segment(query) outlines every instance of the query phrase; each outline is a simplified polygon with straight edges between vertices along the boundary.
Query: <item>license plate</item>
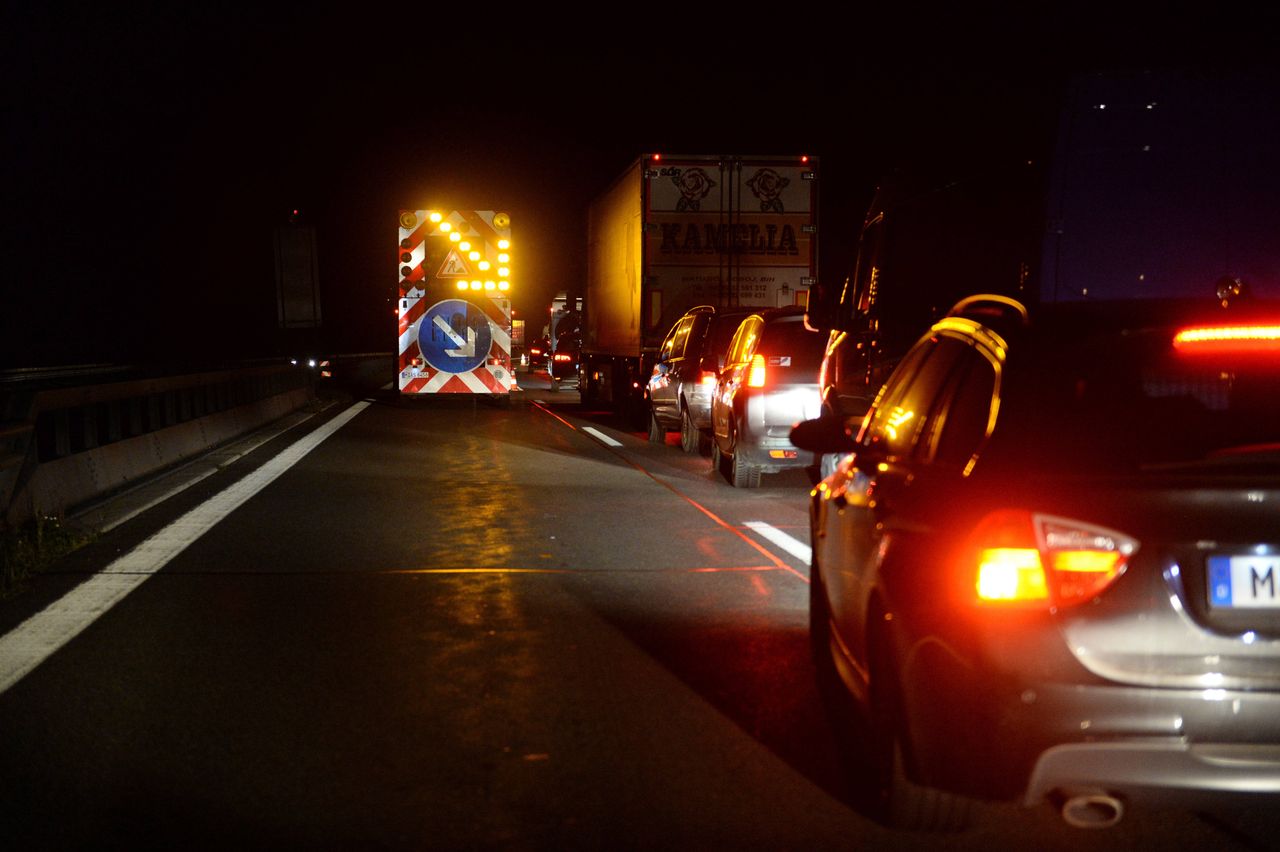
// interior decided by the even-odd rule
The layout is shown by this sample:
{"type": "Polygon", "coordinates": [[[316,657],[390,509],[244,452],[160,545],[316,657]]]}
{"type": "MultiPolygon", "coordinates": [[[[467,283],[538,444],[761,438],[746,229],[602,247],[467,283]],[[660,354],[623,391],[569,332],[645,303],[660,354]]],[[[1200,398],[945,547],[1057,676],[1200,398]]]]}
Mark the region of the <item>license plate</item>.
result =
{"type": "Polygon", "coordinates": [[[1280,556],[1211,556],[1208,560],[1208,590],[1210,604],[1215,607],[1234,608],[1280,609],[1280,556]]]}

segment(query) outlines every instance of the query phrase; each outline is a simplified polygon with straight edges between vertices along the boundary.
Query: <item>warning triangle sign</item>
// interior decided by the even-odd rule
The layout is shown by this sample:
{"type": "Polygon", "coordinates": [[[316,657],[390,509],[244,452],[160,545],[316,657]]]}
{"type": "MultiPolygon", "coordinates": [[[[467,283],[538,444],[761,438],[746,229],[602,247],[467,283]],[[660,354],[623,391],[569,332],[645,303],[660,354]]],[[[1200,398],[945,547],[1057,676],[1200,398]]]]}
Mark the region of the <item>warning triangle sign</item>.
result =
{"type": "Polygon", "coordinates": [[[436,277],[441,278],[453,278],[466,277],[470,275],[470,271],[462,257],[455,251],[451,250],[446,257],[438,272],[436,277]]]}

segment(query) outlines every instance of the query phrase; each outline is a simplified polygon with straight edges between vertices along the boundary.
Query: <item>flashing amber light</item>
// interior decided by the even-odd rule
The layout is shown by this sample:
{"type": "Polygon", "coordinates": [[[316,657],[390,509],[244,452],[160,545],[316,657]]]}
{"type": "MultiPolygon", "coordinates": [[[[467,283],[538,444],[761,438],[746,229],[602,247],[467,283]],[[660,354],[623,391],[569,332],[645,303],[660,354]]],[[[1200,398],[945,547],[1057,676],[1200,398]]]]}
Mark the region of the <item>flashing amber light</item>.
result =
{"type": "Polygon", "coordinates": [[[449,237],[450,241],[454,242],[458,242],[462,239],[460,233],[455,231],[455,232],[450,233],[449,237]]]}
{"type": "Polygon", "coordinates": [[[498,248],[505,251],[510,248],[510,241],[504,238],[499,240],[497,244],[498,248]]]}
{"type": "Polygon", "coordinates": [[[1181,330],[1174,336],[1173,345],[1176,351],[1188,354],[1208,353],[1212,354],[1231,353],[1240,354],[1280,352],[1280,325],[1250,325],[1243,326],[1192,327],[1181,330]]]}
{"type": "Polygon", "coordinates": [[[482,271],[487,271],[491,266],[490,262],[486,260],[479,261],[478,268],[482,271]]]}
{"type": "Polygon", "coordinates": [[[489,280],[484,282],[484,289],[491,291],[497,289],[496,281],[489,280]]]}
{"type": "Polygon", "coordinates": [[[764,357],[757,353],[753,357],[750,365],[747,383],[748,387],[759,388],[765,386],[766,376],[766,366],[764,357]]]}
{"type": "Polygon", "coordinates": [[[428,218],[433,223],[440,223],[444,217],[439,212],[430,212],[428,218]]]}
{"type": "Polygon", "coordinates": [[[470,281],[470,288],[473,290],[478,290],[482,289],[482,283],[479,281],[470,281]]]}
{"type": "MultiPolygon", "coordinates": [[[[460,241],[458,248],[462,251],[471,251],[471,244],[466,241],[460,241]]],[[[458,239],[461,239],[460,234],[458,239]]]]}
{"type": "Polygon", "coordinates": [[[442,232],[448,232],[452,230],[451,224],[447,222],[441,222],[439,227],[442,232]]]}
{"type": "Polygon", "coordinates": [[[464,280],[457,282],[457,289],[464,290],[468,289],[468,282],[464,280]]]}
{"type": "Polygon", "coordinates": [[[509,281],[498,281],[498,289],[502,291],[506,291],[510,289],[509,281]]]}
{"type": "Polygon", "coordinates": [[[509,255],[505,253],[500,253],[498,256],[498,261],[504,264],[509,263],[509,255]]]}
{"type": "Polygon", "coordinates": [[[468,256],[470,260],[475,261],[479,260],[481,255],[478,251],[472,250],[468,256]]]}
{"type": "Polygon", "coordinates": [[[1018,604],[1068,606],[1088,601],[1105,591],[1123,572],[1138,543],[1122,534],[1078,521],[1017,511],[999,511],[986,516],[974,536],[978,542],[975,590],[979,602],[993,604],[1018,604]]]}

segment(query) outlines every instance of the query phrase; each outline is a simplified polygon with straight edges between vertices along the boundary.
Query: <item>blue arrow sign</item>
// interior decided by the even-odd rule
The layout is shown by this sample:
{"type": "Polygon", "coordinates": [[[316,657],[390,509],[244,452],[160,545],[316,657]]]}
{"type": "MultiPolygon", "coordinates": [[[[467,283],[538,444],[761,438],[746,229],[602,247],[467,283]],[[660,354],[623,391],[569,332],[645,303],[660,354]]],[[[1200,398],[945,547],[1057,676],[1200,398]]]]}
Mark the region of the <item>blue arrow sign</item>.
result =
{"type": "Polygon", "coordinates": [[[428,364],[438,371],[455,374],[471,372],[486,362],[492,343],[492,335],[487,314],[480,308],[460,299],[449,299],[436,303],[425,312],[419,326],[419,348],[428,364]]]}

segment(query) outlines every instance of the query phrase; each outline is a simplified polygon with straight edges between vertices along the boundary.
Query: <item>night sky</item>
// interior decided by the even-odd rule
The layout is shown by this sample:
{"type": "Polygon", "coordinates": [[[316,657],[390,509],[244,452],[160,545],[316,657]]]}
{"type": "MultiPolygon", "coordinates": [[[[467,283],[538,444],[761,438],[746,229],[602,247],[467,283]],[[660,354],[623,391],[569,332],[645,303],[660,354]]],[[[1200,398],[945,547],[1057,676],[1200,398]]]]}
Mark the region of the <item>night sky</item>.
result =
{"type": "Polygon", "coordinates": [[[328,352],[391,351],[396,211],[402,207],[507,209],[521,254],[512,301],[520,314],[541,312],[555,290],[580,288],[585,274],[585,209],[590,198],[641,153],[811,154],[821,158],[821,281],[835,284],[847,274],[852,240],[879,176],[891,168],[1032,150],[1050,126],[1054,94],[1068,73],[1116,68],[1250,64],[1280,56],[1280,14],[1215,7],[1174,13],[1113,4],[1044,14],[1010,6],[922,5],[889,14],[848,4],[840,13],[783,4],[775,14],[744,5],[736,17],[672,14],[667,7],[538,5],[536,14],[470,6],[444,18],[422,3],[375,15],[370,6],[281,5],[227,10],[216,4],[137,3],[93,5],[12,3],[0,19],[5,108],[3,301],[0,305],[0,368],[80,363],[165,362],[173,364],[280,354],[306,343],[328,352]],[[313,341],[277,333],[272,233],[294,207],[317,229],[325,327],[313,341]]]}

